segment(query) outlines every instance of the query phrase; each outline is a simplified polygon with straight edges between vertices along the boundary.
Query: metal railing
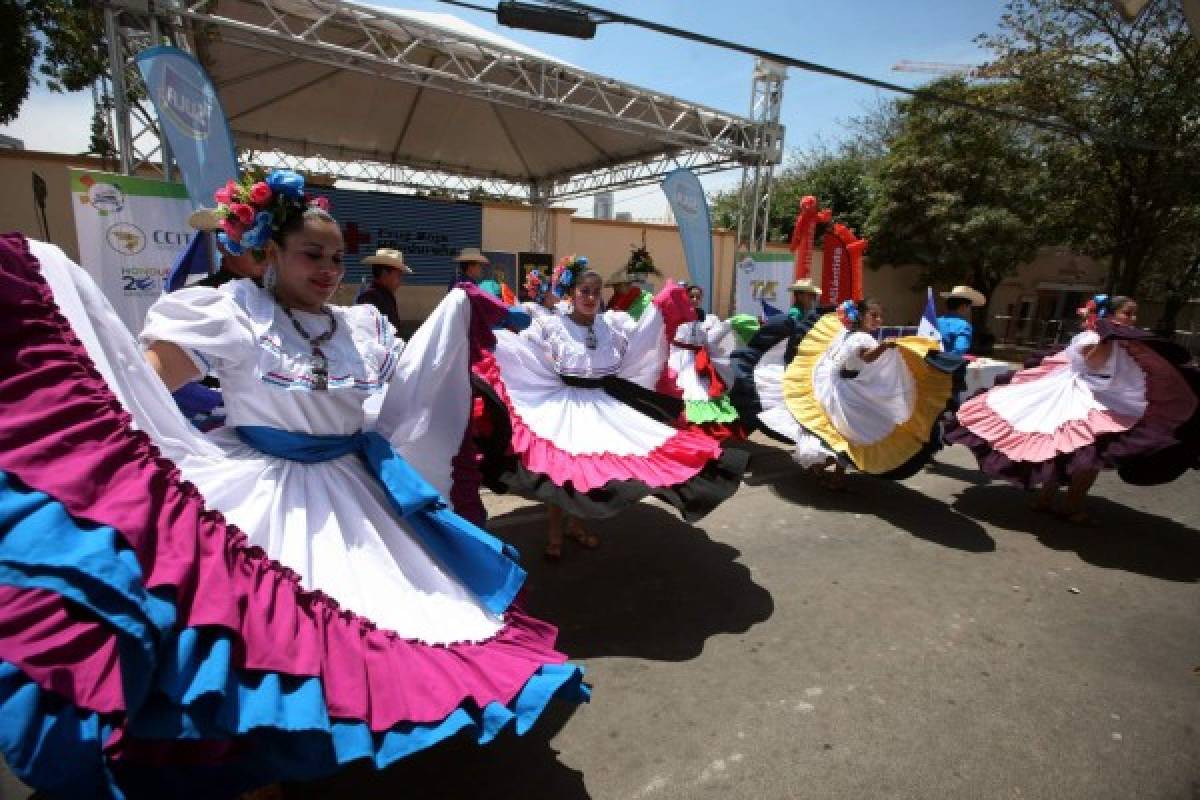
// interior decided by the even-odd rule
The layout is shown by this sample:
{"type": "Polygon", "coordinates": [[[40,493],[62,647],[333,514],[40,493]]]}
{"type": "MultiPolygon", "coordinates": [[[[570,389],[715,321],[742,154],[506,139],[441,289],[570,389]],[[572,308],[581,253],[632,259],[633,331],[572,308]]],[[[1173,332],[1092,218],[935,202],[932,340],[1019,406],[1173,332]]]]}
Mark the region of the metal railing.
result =
{"type": "Polygon", "coordinates": [[[1067,321],[1056,319],[1040,320],[1029,318],[1022,318],[1006,315],[994,315],[992,331],[996,338],[996,343],[1003,345],[1027,346],[1035,348],[1041,348],[1064,343],[1073,331],[1067,321]]]}

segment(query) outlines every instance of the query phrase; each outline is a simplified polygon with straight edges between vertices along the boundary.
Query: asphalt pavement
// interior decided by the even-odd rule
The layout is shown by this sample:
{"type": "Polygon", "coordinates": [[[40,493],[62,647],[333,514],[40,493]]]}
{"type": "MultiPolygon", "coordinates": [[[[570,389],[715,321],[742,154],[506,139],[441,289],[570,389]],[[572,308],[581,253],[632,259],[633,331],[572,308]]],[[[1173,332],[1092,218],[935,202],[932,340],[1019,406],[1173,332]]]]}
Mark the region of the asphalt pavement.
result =
{"type": "Polygon", "coordinates": [[[560,564],[542,561],[545,512],[519,499],[488,496],[491,529],[522,550],[529,573],[527,604],[532,612],[560,626],[559,647],[587,669],[594,701],[577,709],[559,705],[527,736],[506,735],[484,749],[460,739],[383,771],[354,768],[326,781],[282,787],[287,798],[673,799],[678,798],[1079,798],[1200,798],[1200,473],[1155,489],[1132,487],[1106,472],[1092,492],[1094,527],[1082,528],[1027,510],[1023,492],[983,478],[963,447],[943,451],[928,469],[898,484],[851,473],[848,493],[831,493],[798,472],[783,449],[755,438],[747,482],[732,500],[694,526],[653,501],[591,526],[604,542],[595,552],[569,544],[560,564]]]}

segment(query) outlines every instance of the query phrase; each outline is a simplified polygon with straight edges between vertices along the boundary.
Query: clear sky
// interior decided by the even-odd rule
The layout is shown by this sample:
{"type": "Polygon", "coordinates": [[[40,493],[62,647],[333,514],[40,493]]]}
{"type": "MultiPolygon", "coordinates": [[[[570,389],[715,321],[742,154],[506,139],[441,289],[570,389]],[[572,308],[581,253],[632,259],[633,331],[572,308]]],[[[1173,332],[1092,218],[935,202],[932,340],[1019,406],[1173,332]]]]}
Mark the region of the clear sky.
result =
{"type": "MultiPolygon", "coordinates": [[[[984,57],[973,41],[976,35],[994,30],[1003,10],[1003,0],[844,0],[822,3],[776,0],[590,0],[593,5],[910,86],[928,81],[933,76],[890,71],[898,60],[972,64],[984,57]]],[[[594,41],[577,40],[500,27],[492,16],[430,0],[374,0],[377,5],[449,13],[588,70],[735,113],[748,113],[752,57],[679,40],[627,25],[602,25],[594,41]]],[[[818,141],[835,142],[848,134],[843,122],[874,104],[885,93],[843,80],[792,70],[785,86],[782,115],[788,151],[811,146],[818,141]]],[[[19,119],[0,132],[23,139],[29,149],[79,153],[86,148],[91,111],[90,94],[55,95],[40,89],[30,95],[19,119]]],[[[617,209],[631,211],[638,217],[658,217],[666,214],[666,204],[657,188],[645,187],[618,194],[617,209]]],[[[725,173],[704,179],[709,189],[737,184],[738,173],[725,173]]],[[[572,204],[591,209],[590,200],[572,204]]],[[[493,5],[492,0],[473,0],[480,5],[493,5]]]]}

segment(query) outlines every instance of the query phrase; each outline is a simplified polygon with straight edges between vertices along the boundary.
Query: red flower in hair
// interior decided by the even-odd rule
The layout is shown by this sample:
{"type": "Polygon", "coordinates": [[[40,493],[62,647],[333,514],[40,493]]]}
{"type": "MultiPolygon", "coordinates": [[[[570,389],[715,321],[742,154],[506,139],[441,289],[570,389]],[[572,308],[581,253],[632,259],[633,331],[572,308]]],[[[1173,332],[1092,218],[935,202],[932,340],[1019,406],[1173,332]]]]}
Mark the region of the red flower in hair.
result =
{"type": "Polygon", "coordinates": [[[236,242],[240,241],[241,237],[245,230],[245,226],[241,224],[238,220],[232,217],[226,217],[221,222],[222,228],[228,237],[236,242]]]}
{"type": "Polygon", "coordinates": [[[218,189],[214,194],[215,200],[219,203],[228,205],[233,202],[238,195],[240,188],[234,181],[230,180],[223,189],[218,189]]]}
{"type": "Polygon", "coordinates": [[[250,226],[254,221],[255,217],[255,210],[249,205],[242,203],[234,203],[230,205],[230,211],[242,225],[250,226]]]}
{"type": "Polygon", "coordinates": [[[268,185],[263,181],[259,181],[252,185],[249,191],[249,198],[251,202],[258,206],[262,206],[269,202],[273,195],[272,191],[268,185]]]}

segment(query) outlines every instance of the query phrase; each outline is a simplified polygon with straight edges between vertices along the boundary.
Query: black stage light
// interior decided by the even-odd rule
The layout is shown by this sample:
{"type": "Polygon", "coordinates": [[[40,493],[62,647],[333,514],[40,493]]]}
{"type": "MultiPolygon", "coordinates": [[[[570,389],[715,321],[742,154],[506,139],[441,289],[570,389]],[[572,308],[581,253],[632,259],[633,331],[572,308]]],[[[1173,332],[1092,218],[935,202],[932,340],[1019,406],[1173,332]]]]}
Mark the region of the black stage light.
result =
{"type": "Polygon", "coordinates": [[[585,13],[572,11],[510,0],[504,0],[498,3],[496,14],[498,23],[505,26],[583,39],[593,39],[596,32],[596,22],[585,13]]]}

